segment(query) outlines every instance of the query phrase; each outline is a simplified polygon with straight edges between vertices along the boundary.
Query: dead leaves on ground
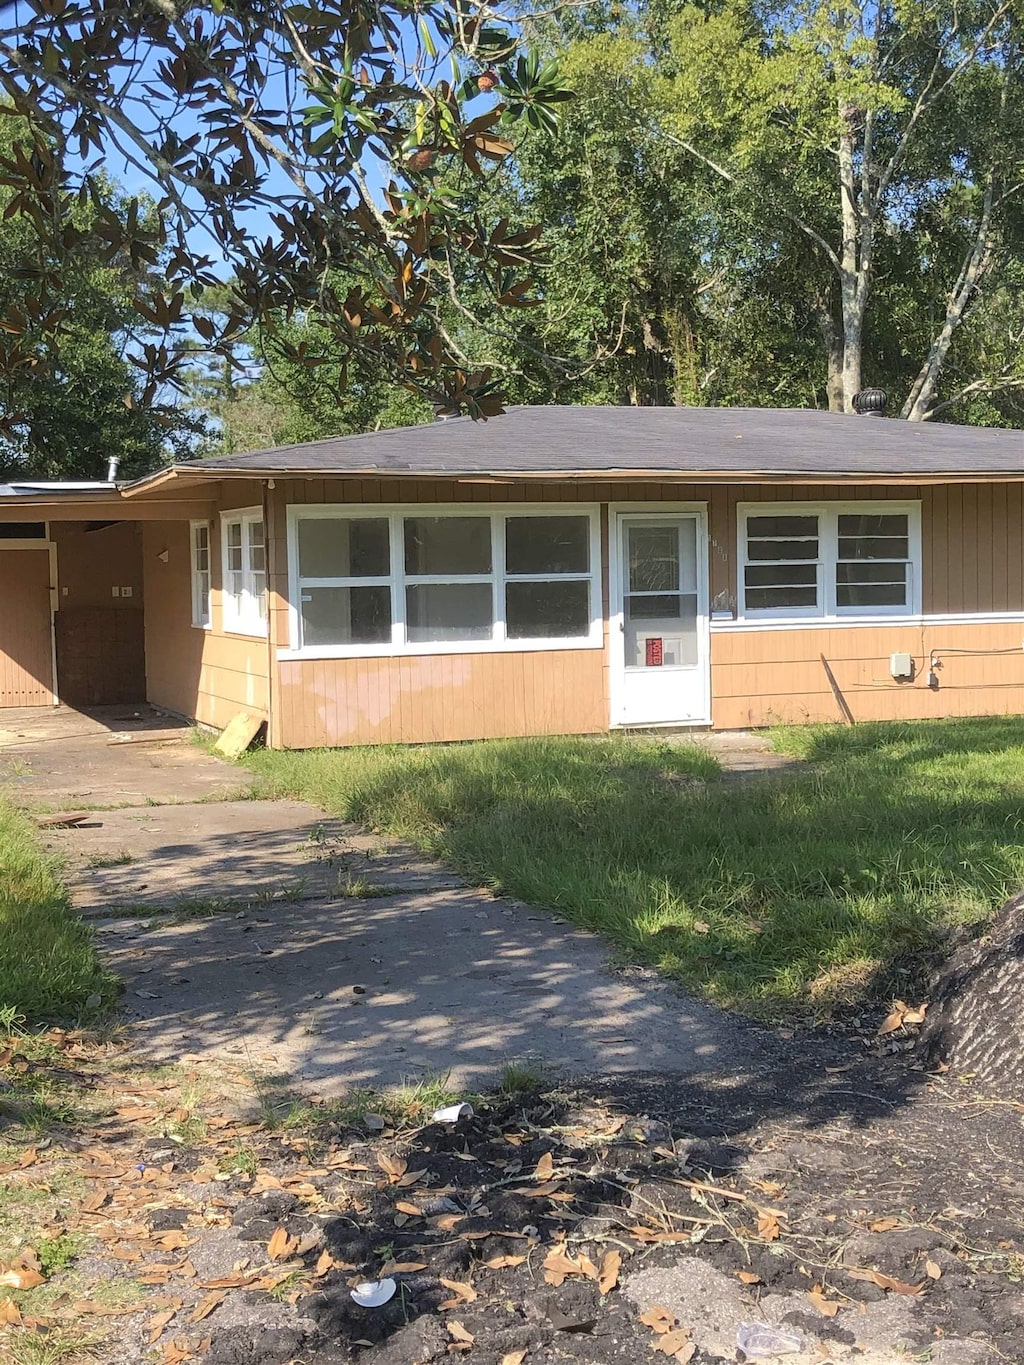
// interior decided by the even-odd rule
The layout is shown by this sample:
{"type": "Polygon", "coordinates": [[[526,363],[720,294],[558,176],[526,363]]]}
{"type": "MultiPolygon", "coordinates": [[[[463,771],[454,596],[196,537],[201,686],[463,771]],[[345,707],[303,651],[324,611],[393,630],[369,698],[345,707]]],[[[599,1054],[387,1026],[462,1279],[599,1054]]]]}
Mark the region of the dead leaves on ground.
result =
{"type": "Polygon", "coordinates": [[[851,1268],[845,1272],[851,1279],[873,1283],[879,1288],[899,1295],[914,1296],[921,1294],[926,1286],[924,1281],[912,1285],[873,1269],[859,1268],[851,1268]]]}
{"type": "Polygon", "coordinates": [[[573,1258],[565,1249],[564,1244],[560,1244],[549,1252],[542,1264],[545,1282],[554,1287],[559,1287],[569,1278],[589,1279],[597,1283],[602,1294],[607,1294],[618,1285],[622,1259],[620,1251],[610,1251],[604,1254],[598,1267],[585,1253],[573,1258]]]}
{"type": "Polygon", "coordinates": [[[696,1345],[690,1339],[689,1329],[679,1326],[676,1315],[662,1305],[654,1305],[639,1316],[639,1321],[653,1331],[657,1338],[652,1344],[652,1349],[657,1353],[672,1357],[682,1365],[686,1365],[696,1353],[696,1345]]]}

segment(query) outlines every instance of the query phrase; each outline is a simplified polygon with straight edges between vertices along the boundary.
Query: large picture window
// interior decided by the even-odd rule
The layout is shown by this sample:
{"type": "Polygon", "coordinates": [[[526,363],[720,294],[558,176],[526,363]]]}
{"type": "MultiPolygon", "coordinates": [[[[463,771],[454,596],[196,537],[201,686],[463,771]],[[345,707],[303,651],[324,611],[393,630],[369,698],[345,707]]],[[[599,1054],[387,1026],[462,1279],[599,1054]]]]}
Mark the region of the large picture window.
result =
{"type": "Polygon", "coordinates": [[[591,644],[602,642],[597,521],[594,509],[551,512],[536,509],[496,510],[413,508],[395,510],[293,507],[289,514],[293,615],[292,648],[300,652],[339,654],[452,652],[591,644]]]}
{"type": "Polygon", "coordinates": [[[739,507],[739,584],[740,615],[746,618],[829,617],[907,614],[921,610],[917,598],[920,579],[920,513],[918,504],[835,504],[817,506],[766,504],[739,507]]]}
{"type": "Polygon", "coordinates": [[[222,600],[224,629],[229,632],[258,635],[265,634],[267,629],[265,536],[262,512],[258,510],[241,511],[223,514],[222,577],[222,600]]]}

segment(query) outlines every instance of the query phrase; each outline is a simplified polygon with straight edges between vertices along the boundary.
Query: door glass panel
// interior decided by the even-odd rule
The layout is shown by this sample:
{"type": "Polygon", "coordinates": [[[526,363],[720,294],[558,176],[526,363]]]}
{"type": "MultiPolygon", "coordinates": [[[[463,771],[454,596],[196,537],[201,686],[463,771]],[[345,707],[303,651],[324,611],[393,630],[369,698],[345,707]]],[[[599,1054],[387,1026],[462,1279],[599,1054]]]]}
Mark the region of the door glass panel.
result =
{"type": "Polygon", "coordinates": [[[671,523],[626,525],[626,580],[624,598],[625,668],[651,670],[666,667],[693,667],[698,664],[696,538],[696,522],[689,518],[671,523]]]}
{"type": "Polygon", "coordinates": [[[655,591],[672,592],[680,588],[679,537],[678,526],[632,526],[628,528],[628,577],[627,588],[629,592],[655,591]]]}

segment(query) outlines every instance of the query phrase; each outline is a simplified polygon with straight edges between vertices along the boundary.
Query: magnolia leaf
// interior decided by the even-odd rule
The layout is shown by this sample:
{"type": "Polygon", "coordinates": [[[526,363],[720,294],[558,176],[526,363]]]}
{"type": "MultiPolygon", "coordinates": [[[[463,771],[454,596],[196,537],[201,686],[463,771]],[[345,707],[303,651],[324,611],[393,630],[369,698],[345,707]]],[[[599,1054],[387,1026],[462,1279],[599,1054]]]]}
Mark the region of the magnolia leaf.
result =
{"type": "Polygon", "coordinates": [[[598,1279],[599,1289],[602,1294],[608,1294],[618,1283],[622,1259],[621,1253],[617,1251],[610,1251],[602,1257],[598,1279]]]}
{"type": "Polygon", "coordinates": [[[677,1319],[675,1315],[662,1305],[655,1305],[639,1316],[639,1321],[657,1333],[667,1333],[675,1327],[677,1319]]]}
{"type": "Polygon", "coordinates": [[[823,1290],[816,1285],[815,1288],[808,1292],[807,1297],[814,1306],[823,1316],[831,1318],[837,1315],[841,1306],[840,1302],[826,1299],[823,1290]]]}

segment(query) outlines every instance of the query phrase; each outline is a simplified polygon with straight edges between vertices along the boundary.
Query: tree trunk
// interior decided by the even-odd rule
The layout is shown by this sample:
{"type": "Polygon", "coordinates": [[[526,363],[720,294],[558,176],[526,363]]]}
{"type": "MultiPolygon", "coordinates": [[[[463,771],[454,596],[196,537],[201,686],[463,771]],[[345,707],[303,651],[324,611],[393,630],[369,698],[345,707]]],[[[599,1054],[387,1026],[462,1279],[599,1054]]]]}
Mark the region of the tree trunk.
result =
{"type": "Polygon", "coordinates": [[[918,1044],[918,1052],[928,1064],[946,1063],[953,1072],[973,1076],[979,1088],[1024,1099],[1024,893],[1005,902],[985,936],[957,952],[936,980],[926,1020],[918,1044]]]}

